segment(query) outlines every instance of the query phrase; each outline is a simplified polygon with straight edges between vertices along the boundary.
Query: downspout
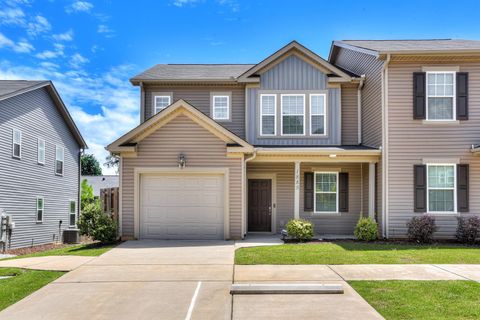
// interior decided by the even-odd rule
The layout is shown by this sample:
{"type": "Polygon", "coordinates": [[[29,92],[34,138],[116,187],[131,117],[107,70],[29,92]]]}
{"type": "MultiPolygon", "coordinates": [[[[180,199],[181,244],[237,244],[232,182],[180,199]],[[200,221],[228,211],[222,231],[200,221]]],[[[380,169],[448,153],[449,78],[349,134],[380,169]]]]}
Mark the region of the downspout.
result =
{"type": "Polygon", "coordinates": [[[382,207],[382,236],[388,238],[389,238],[388,225],[388,158],[387,154],[388,154],[388,87],[388,65],[391,58],[390,54],[387,54],[386,59],[383,65],[382,70],[382,132],[383,130],[382,139],[382,207]]]}
{"type": "Polygon", "coordinates": [[[242,222],[243,226],[242,227],[243,238],[245,238],[247,232],[246,227],[247,205],[246,207],[247,199],[246,189],[247,183],[247,175],[246,171],[248,162],[256,158],[257,153],[257,149],[254,149],[252,156],[248,158],[243,161],[243,166],[242,170],[244,174],[243,175],[243,180],[242,178],[243,184],[243,200],[244,206],[242,222]]]}
{"type": "MultiPolygon", "coordinates": [[[[78,186],[77,205],[76,207],[77,213],[76,221],[78,222],[78,220],[80,217],[81,199],[81,158],[84,153],[84,149],[82,148],[80,148],[79,157],[78,161],[79,159],[78,180],[78,186]]],[[[69,224],[70,226],[70,221],[69,224]]]]}
{"type": "Polygon", "coordinates": [[[362,145],[362,91],[364,84],[365,77],[364,73],[361,77],[359,85],[357,91],[357,115],[358,113],[357,122],[358,145],[362,145]]]}

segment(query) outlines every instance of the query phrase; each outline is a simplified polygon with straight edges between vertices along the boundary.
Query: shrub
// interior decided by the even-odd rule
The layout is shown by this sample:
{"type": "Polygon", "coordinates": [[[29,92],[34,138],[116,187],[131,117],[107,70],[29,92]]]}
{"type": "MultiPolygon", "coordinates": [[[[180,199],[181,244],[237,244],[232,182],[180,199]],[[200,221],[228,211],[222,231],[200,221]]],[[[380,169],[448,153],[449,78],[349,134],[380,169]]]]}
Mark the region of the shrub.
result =
{"type": "Polygon", "coordinates": [[[480,217],[473,216],[468,218],[464,217],[458,217],[458,224],[456,233],[456,237],[459,242],[473,244],[480,235],[480,217]]]}
{"type": "Polygon", "coordinates": [[[358,222],[354,230],[354,234],[357,239],[363,241],[373,241],[377,239],[378,237],[378,226],[375,220],[369,217],[361,217],[358,222]]]}
{"type": "Polygon", "coordinates": [[[312,222],[306,220],[298,219],[291,219],[286,225],[286,229],[288,233],[288,236],[300,241],[304,241],[311,240],[314,234],[313,229],[314,226],[312,222]]]}
{"type": "Polygon", "coordinates": [[[424,215],[419,217],[413,217],[407,224],[408,231],[408,236],[410,240],[415,241],[421,243],[428,243],[432,242],[433,238],[433,234],[437,229],[434,217],[428,215],[424,215]]]}
{"type": "Polygon", "coordinates": [[[114,242],[117,238],[117,228],[115,220],[109,215],[102,212],[101,204],[99,200],[91,203],[86,204],[82,210],[78,223],[78,227],[81,234],[91,237],[93,240],[98,241],[105,243],[114,242]]]}

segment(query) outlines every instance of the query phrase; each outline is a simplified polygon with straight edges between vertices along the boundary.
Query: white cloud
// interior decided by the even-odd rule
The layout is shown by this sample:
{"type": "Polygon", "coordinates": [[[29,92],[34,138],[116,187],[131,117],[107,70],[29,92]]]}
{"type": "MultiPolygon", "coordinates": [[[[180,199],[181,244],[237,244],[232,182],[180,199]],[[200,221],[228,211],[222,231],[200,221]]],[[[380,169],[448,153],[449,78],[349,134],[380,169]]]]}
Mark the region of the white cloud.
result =
{"type": "Polygon", "coordinates": [[[107,37],[113,37],[114,35],[114,31],[107,26],[108,25],[100,24],[97,29],[97,32],[106,36],[107,37]]]}
{"type": "Polygon", "coordinates": [[[29,22],[27,26],[27,30],[28,34],[32,36],[36,36],[42,33],[45,33],[51,30],[51,26],[48,20],[44,17],[40,15],[36,15],[33,20],[29,22]]]}
{"type": "Polygon", "coordinates": [[[57,40],[58,41],[72,41],[73,39],[73,30],[71,29],[63,33],[57,34],[52,35],[53,39],[57,40]]]}
{"type": "Polygon", "coordinates": [[[25,23],[25,14],[22,9],[18,8],[5,8],[1,10],[0,11],[0,24],[9,25],[24,25],[25,23]]]}
{"type": "MultiPolygon", "coordinates": [[[[7,61],[0,61],[0,79],[48,79],[52,80],[90,148],[86,152],[94,154],[102,165],[109,153],[103,148],[117,138],[137,125],[139,120],[139,100],[137,89],[129,84],[128,79],[134,71],[132,65],[120,65],[100,74],[89,74],[83,70],[69,70],[65,72],[58,72],[55,63],[44,62],[38,67],[31,67],[13,64],[7,61]],[[97,111],[83,109],[79,105],[86,105],[97,108],[97,111]]],[[[104,174],[114,174],[114,169],[103,167],[104,174]]]]}
{"type": "Polygon", "coordinates": [[[80,12],[91,12],[89,11],[93,8],[93,4],[89,2],[85,1],[75,1],[70,5],[66,7],[66,11],[67,13],[80,12]]]}
{"type": "Polygon", "coordinates": [[[76,69],[79,68],[86,63],[90,62],[88,61],[90,60],[84,57],[81,54],[77,53],[76,53],[72,55],[70,62],[69,62],[72,67],[76,69]]]}
{"type": "Polygon", "coordinates": [[[184,6],[193,4],[198,2],[198,0],[174,0],[172,4],[178,7],[182,7],[184,6]]]}
{"type": "Polygon", "coordinates": [[[17,42],[15,42],[7,37],[1,33],[0,34],[0,48],[4,47],[9,48],[18,53],[28,53],[34,50],[34,47],[27,40],[23,39],[17,42]]]}
{"type": "Polygon", "coordinates": [[[35,56],[40,59],[51,59],[59,57],[64,55],[64,50],[65,46],[61,44],[57,43],[55,43],[54,46],[54,50],[46,50],[36,54],[35,56]]]}

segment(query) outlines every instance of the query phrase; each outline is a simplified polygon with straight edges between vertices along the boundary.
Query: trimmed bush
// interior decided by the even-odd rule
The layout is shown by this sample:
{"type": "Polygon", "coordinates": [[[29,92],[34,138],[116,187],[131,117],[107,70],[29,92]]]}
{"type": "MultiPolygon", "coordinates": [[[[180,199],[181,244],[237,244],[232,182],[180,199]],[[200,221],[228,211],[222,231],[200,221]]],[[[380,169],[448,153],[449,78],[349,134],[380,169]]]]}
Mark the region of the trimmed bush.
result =
{"type": "Polygon", "coordinates": [[[306,220],[300,219],[291,219],[286,225],[286,229],[289,237],[291,237],[299,241],[307,241],[312,239],[314,234],[313,229],[314,226],[312,222],[306,220]]]}
{"type": "Polygon", "coordinates": [[[457,228],[456,235],[457,240],[463,243],[473,244],[480,235],[480,218],[476,216],[468,217],[458,217],[458,224],[457,228]]]}
{"type": "Polygon", "coordinates": [[[357,224],[354,230],[354,234],[357,239],[363,241],[372,241],[377,240],[378,236],[378,226],[375,220],[369,217],[361,217],[357,223],[357,224]]]}
{"type": "Polygon", "coordinates": [[[435,217],[427,215],[423,215],[418,217],[413,217],[407,224],[408,231],[407,231],[409,239],[416,242],[421,243],[431,243],[433,239],[433,233],[438,230],[435,221],[435,217]]]}
{"type": "Polygon", "coordinates": [[[103,243],[109,243],[113,242],[117,240],[117,226],[115,220],[109,215],[102,212],[101,204],[99,200],[86,204],[82,210],[79,220],[77,224],[81,234],[91,237],[93,240],[102,242],[103,243]]]}

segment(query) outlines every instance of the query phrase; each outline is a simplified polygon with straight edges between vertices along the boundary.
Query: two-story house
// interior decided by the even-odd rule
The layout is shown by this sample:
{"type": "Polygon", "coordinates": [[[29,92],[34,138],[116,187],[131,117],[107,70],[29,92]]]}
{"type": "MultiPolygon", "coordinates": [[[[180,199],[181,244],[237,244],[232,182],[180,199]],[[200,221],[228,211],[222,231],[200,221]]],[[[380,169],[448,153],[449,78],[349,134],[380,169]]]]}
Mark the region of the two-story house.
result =
{"type": "Polygon", "coordinates": [[[75,228],[79,210],[79,200],[80,155],[86,144],[54,86],[50,81],[0,80],[0,207],[6,215],[10,215],[15,226],[11,234],[11,248],[41,245],[61,240],[63,230],[67,228],[75,228]]]}
{"type": "Polygon", "coordinates": [[[315,222],[315,233],[324,236],[352,236],[355,224],[362,215],[377,219],[384,237],[405,237],[406,223],[414,214],[439,213],[440,235],[452,237],[457,223],[454,217],[469,209],[469,188],[474,186],[474,150],[469,148],[479,134],[472,109],[468,121],[462,118],[468,110],[468,77],[464,65],[471,66],[473,82],[475,52],[480,53],[480,42],[417,42],[413,41],[380,42],[382,49],[365,48],[362,42],[333,42],[329,62],[294,41],[257,64],[247,65],[157,65],[132,78],[131,83],[141,88],[141,124],[108,146],[108,150],[120,155],[120,232],[124,238],[195,239],[239,239],[253,232],[278,233],[291,218],[303,218],[315,222]],[[429,55],[424,55],[422,45],[435,47],[429,55]],[[462,43],[464,52],[454,53],[462,43]],[[438,68],[436,57],[441,59],[442,68],[438,68]],[[404,47],[410,48],[404,54],[398,51],[404,47]],[[423,110],[425,119],[416,118],[423,110]],[[440,121],[445,116],[451,116],[450,120],[440,121]]]}

